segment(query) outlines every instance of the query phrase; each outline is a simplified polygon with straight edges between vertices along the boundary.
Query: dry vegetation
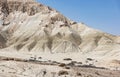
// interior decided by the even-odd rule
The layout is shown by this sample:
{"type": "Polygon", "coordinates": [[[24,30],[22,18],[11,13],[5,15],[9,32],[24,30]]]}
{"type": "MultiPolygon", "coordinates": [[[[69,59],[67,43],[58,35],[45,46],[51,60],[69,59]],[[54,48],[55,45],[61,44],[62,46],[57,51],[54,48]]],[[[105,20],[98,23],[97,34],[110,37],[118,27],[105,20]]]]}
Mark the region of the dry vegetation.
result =
{"type": "MultiPolygon", "coordinates": [[[[42,61],[44,62],[37,62],[36,60],[32,61],[27,60],[29,61],[27,61],[22,59],[14,58],[2,57],[1,55],[0,60],[0,76],[11,77],[15,76],[16,77],[20,77],[18,76],[23,77],[120,77],[119,75],[120,71],[114,71],[106,69],[101,69],[96,67],[96,68],[89,67],[89,68],[84,66],[79,67],[73,66],[75,65],[71,66],[71,67],[63,63],[61,63],[54,65],[54,64],[49,65],[49,63],[42,61]],[[30,73],[31,71],[31,74],[26,74],[29,73],[30,73]],[[9,65],[8,63],[9,61],[9,65]],[[10,76],[7,76],[8,75],[10,76]]],[[[53,62],[52,60],[51,62],[53,62]]]]}

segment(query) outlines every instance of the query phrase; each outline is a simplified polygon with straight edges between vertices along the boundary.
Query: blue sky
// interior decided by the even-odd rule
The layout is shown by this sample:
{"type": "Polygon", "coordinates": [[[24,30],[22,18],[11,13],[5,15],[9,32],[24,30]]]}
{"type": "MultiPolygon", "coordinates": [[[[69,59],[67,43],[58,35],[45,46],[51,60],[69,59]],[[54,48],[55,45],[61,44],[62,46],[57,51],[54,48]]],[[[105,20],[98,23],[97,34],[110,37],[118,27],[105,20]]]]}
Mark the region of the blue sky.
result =
{"type": "Polygon", "coordinates": [[[83,22],[87,24],[89,26],[93,28],[95,28],[111,34],[118,35],[120,35],[120,0],[36,0],[39,2],[46,5],[51,7],[55,9],[61,13],[65,16],[71,19],[72,20],[79,22],[83,22]]]}

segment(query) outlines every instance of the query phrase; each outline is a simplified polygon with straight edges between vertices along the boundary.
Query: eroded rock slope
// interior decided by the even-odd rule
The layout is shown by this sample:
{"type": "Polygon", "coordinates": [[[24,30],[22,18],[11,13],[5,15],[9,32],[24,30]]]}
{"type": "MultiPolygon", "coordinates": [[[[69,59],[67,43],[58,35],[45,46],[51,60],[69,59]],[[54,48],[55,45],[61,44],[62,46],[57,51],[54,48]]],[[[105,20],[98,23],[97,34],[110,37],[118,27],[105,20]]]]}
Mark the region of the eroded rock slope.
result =
{"type": "Polygon", "coordinates": [[[63,52],[85,52],[85,53],[93,51],[97,52],[100,51],[110,52],[115,53],[112,51],[119,51],[120,45],[120,37],[105,33],[104,32],[93,29],[87,26],[83,23],[77,23],[73,21],[72,21],[65,17],[57,11],[47,6],[45,6],[36,2],[33,0],[29,0],[25,1],[21,0],[20,1],[16,0],[0,0],[0,47],[6,49],[13,49],[17,51],[27,51],[36,52],[34,51],[41,52],[48,52],[52,53],[63,52]]]}

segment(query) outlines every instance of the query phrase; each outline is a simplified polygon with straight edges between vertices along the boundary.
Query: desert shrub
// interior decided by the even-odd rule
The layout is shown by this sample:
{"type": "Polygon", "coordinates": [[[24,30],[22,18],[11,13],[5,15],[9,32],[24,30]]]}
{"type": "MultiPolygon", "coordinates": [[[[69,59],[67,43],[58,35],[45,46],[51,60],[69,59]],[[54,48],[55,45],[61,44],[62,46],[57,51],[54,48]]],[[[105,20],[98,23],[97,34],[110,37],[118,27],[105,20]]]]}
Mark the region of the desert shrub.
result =
{"type": "Polygon", "coordinates": [[[77,22],[73,22],[72,25],[77,24],[77,22]]]}
{"type": "Polygon", "coordinates": [[[95,74],[97,75],[101,75],[96,71],[95,74]]]}
{"type": "Polygon", "coordinates": [[[75,61],[70,61],[72,62],[67,65],[72,66],[76,65],[74,64],[78,62],[75,61]]]}
{"type": "Polygon", "coordinates": [[[53,9],[52,8],[48,6],[48,9],[52,11],[53,9]]]}
{"type": "Polygon", "coordinates": [[[78,62],[78,64],[82,64],[82,62],[78,62]]]}
{"type": "Polygon", "coordinates": [[[8,61],[10,59],[8,58],[2,58],[2,60],[8,61]]]}
{"type": "Polygon", "coordinates": [[[88,77],[94,77],[91,75],[87,75],[89,76],[85,76],[88,77]]]}
{"type": "Polygon", "coordinates": [[[64,22],[67,20],[63,15],[59,14],[55,15],[57,16],[51,17],[52,22],[53,21],[64,21],[64,22]]]}
{"type": "Polygon", "coordinates": [[[8,59],[13,61],[15,59],[13,58],[8,58],[8,59]]]}
{"type": "Polygon", "coordinates": [[[42,59],[42,57],[38,57],[38,59],[42,59]]]}
{"type": "Polygon", "coordinates": [[[56,61],[52,61],[53,64],[57,65],[60,64],[56,61]]]}
{"type": "Polygon", "coordinates": [[[87,58],[87,60],[92,61],[94,60],[91,58],[87,58]]]}
{"type": "Polygon", "coordinates": [[[0,70],[3,72],[4,72],[4,70],[0,70]]]}
{"type": "Polygon", "coordinates": [[[65,63],[61,63],[60,65],[59,63],[59,67],[65,67],[67,65],[65,63]]]}
{"type": "Polygon", "coordinates": [[[23,61],[23,60],[18,58],[14,58],[14,61],[23,61]]]}
{"type": "Polygon", "coordinates": [[[58,74],[59,76],[64,75],[68,75],[69,74],[68,71],[62,70],[58,72],[58,74]]]}
{"type": "Polygon", "coordinates": [[[68,61],[73,60],[70,58],[64,58],[66,59],[62,59],[68,61]]]}
{"type": "Polygon", "coordinates": [[[76,74],[77,76],[81,76],[83,75],[79,72],[77,72],[76,74]]]}
{"type": "Polygon", "coordinates": [[[65,69],[70,69],[70,67],[66,66],[65,69]]]}

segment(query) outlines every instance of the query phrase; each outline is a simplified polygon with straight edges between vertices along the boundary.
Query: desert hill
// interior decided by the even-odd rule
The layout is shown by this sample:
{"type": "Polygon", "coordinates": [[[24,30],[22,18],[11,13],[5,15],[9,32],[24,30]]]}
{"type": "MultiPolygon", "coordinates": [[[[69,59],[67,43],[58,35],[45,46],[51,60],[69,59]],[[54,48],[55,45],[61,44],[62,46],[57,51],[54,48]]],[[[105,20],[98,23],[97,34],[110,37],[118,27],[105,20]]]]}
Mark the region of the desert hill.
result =
{"type": "Polygon", "coordinates": [[[96,30],[88,27],[83,23],[77,23],[68,19],[61,14],[55,10],[47,6],[45,6],[36,2],[33,0],[22,1],[12,0],[0,0],[1,11],[0,12],[0,38],[1,36],[0,42],[1,48],[12,48],[18,51],[27,51],[50,52],[81,52],[100,51],[108,51],[108,52],[116,50],[119,48],[120,48],[120,44],[119,37],[96,30]]]}

